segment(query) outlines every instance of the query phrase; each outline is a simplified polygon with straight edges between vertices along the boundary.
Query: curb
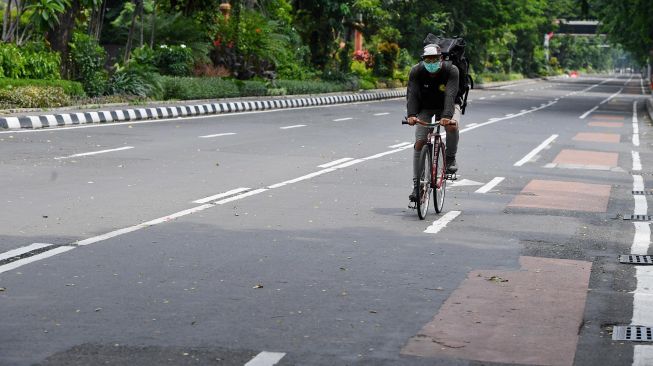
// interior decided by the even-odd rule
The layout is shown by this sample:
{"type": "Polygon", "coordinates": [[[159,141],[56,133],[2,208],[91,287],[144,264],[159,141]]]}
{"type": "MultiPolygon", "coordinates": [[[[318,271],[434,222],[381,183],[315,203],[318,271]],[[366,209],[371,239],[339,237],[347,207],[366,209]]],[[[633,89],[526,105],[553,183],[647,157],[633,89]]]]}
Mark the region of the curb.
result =
{"type": "Polygon", "coordinates": [[[646,101],[648,113],[651,120],[653,121],[653,97],[648,97],[646,101]]]}
{"type": "Polygon", "coordinates": [[[328,105],[387,99],[406,96],[406,89],[393,91],[358,94],[350,94],[324,97],[286,98],[251,101],[240,101],[198,104],[164,107],[122,109],[85,112],[37,115],[29,115],[17,117],[0,117],[0,129],[30,129],[98,123],[119,122],[145,120],[176,117],[210,115],[217,114],[292,108],[311,106],[328,105]]]}

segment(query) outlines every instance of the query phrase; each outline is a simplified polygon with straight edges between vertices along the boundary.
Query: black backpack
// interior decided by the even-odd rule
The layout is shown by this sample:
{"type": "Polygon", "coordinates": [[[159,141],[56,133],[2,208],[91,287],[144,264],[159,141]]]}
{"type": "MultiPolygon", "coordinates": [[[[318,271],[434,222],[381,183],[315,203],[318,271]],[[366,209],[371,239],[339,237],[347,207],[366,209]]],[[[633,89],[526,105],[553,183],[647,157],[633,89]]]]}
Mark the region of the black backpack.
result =
{"type": "Polygon", "coordinates": [[[424,40],[424,46],[431,44],[437,44],[440,48],[445,60],[450,61],[459,69],[459,86],[458,93],[455,100],[461,105],[461,113],[464,115],[467,103],[467,97],[470,89],[474,89],[473,80],[469,74],[469,62],[465,55],[465,48],[466,44],[463,38],[458,37],[448,38],[439,37],[429,33],[424,40]]]}

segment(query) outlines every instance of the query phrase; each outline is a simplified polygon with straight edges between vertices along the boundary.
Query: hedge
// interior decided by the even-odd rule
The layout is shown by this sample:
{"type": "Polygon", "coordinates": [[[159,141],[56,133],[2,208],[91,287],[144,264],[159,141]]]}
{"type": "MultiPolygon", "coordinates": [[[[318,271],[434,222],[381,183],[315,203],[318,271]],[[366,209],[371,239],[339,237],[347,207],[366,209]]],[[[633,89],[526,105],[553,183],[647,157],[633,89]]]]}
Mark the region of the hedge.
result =
{"type": "Polygon", "coordinates": [[[67,80],[53,80],[31,79],[22,79],[0,78],[0,89],[9,89],[28,86],[41,87],[54,87],[63,89],[65,94],[72,98],[82,98],[86,96],[81,83],[67,80]]]}
{"type": "Polygon", "coordinates": [[[232,80],[212,77],[204,78],[182,77],[176,77],[162,76],[161,81],[163,89],[163,96],[165,100],[174,99],[182,100],[203,99],[212,99],[234,97],[240,96],[240,91],[236,82],[232,80]]]}
{"type": "Polygon", "coordinates": [[[46,86],[38,86],[29,85],[3,89],[0,89],[0,108],[44,108],[61,107],[70,105],[71,101],[70,96],[65,93],[62,87],[46,86]]]}

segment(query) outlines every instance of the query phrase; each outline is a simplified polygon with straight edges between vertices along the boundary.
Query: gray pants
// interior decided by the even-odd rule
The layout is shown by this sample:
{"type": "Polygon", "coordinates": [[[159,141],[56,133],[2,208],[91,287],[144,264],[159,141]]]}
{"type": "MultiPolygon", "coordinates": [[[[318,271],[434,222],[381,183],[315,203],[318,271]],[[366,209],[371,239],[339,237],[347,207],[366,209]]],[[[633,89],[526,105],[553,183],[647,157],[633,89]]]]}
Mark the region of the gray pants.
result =
{"type": "MultiPolygon", "coordinates": [[[[457,151],[459,136],[458,127],[454,132],[446,134],[446,154],[447,158],[455,158],[457,151]]],[[[436,120],[441,118],[441,110],[426,109],[419,112],[417,116],[421,121],[430,122],[435,115],[436,120]]],[[[415,136],[415,141],[425,141],[430,130],[433,130],[420,125],[416,125],[415,136]]],[[[413,181],[416,182],[419,166],[420,151],[414,150],[413,167],[413,181]]],[[[461,119],[461,105],[455,104],[454,114],[452,119],[456,120],[460,125],[461,119]]]]}

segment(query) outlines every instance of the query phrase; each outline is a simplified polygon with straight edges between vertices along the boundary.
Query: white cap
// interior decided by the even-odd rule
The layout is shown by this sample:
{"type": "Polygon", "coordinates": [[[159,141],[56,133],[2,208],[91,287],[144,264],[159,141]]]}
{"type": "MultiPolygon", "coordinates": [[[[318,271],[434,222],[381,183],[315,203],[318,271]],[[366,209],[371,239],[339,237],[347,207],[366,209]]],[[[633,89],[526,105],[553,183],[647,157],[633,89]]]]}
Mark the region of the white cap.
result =
{"type": "Polygon", "coordinates": [[[441,51],[439,46],[436,44],[430,44],[425,46],[423,52],[422,57],[429,56],[436,56],[441,55],[441,51]]]}

